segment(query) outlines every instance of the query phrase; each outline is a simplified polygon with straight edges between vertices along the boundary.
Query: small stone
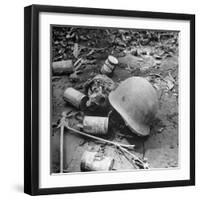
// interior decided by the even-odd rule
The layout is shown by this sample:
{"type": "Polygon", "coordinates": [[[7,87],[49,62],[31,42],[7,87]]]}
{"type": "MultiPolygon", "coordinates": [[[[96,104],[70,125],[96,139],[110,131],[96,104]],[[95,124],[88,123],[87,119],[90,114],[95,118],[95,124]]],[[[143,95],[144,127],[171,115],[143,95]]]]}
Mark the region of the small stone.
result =
{"type": "Polygon", "coordinates": [[[162,127],[158,129],[158,133],[160,133],[165,129],[162,127]]]}

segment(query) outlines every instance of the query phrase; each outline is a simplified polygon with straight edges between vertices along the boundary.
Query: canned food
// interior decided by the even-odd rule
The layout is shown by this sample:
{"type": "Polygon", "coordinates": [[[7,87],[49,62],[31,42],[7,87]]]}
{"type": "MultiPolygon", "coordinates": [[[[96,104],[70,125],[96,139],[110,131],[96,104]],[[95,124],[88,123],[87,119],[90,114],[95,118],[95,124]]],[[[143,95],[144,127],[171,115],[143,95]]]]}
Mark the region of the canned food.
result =
{"type": "Polygon", "coordinates": [[[113,71],[115,67],[115,65],[111,64],[108,60],[108,58],[105,62],[105,65],[109,66],[107,67],[110,68],[111,71],[113,71]]]}
{"type": "Polygon", "coordinates": [[[89,116],[85,116],[83,120],[83,130],[86,132],[93,134],[106,134],[108,131],[108,127],[109,121],[108,117],[103,117],[89,116]]]}
{"type": "Polygon", "coordinates": [[[116,59],[114,56],[108,56],[108,57],[101,69],[101,73],[104,74],[108,75],[112,74],[112,73],[117,65],[118,63],[117,57],[116,59]]]}
{"type": "Polygon", "coordinates": [[[101,73],[106,75],[110,75],[112,72],[112,71],[108,65],[104,64],[101,69],[101,73]]]}
{"type": "Polygon", "coordinates": [[[72,60],[65,60],[63,61],[57,61],[52,63],[52,65],[53,73],[56,74],[60,75],[61,74],[67,74],[72,73],[74,69],[73,66],[72,60]]]}
{"type": "Polygon", "coordinates": [[[63,95],[64,100],[77,108],[83,110],[85,107],[86,103],[88,99],[88,97],[84,94],[77,90],[71,87],[67,88],[64,92],[64,97],[63,95]]]}
{"type": "Polygon", "coordinates": [[[110,64],[116,66],[118,63],[118,59],[113,56],[109,55],[111,56],[108,56],[108,59],[107,59],[110,64]]]}
{"type": "Polygon", "coordinates": [[[80,165],[81,171],[107,171],[112,170],[114,163],[114,159],[110,157],[99,154],[99,152],[95,152],[85,151],[81,159],[81,167],[80,165]]]}

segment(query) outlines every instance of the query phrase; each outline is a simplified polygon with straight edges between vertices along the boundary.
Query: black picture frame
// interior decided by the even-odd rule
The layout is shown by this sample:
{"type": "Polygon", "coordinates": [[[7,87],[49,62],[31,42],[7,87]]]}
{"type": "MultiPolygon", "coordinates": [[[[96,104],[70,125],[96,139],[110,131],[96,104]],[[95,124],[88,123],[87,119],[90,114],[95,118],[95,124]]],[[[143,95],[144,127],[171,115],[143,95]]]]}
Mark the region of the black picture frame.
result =
{"type": "Polygon", "coordinates": [[[37,5],[32,5],[24,8],[24,14],[24,87],[24,164],[24,192],[31,195],[39,195],[54,194],[67,193],[88,192],[131,189],[154,188],[195,185],[195,15],[187,14],[164,13],[158,12],[129,11],[123,10],[98,9],[96,8],[70,7],[38,5],[37,5]],[[190,24],[190,179],[188,180],[167,181],[159,182],[135,183],[103,185],[97,186],[96,185],[90,186],[71,187],[53,188],[39,188],[39,15],[41,12],[58,13],[68,13],[85,14],[116,17],[114,16],[133,17],[161,19],[180,20],[187,20],[190,24]]]}

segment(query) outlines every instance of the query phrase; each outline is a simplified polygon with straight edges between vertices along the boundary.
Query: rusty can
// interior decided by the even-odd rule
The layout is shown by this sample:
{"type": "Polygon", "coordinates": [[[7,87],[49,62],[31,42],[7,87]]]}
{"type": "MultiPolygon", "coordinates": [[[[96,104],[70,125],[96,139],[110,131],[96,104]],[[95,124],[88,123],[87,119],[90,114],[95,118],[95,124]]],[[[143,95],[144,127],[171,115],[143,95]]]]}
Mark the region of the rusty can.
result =
{"type": "Polygon", "coordinates": [[[87,100],[88,102],[88,97],[84,94],[77,90],[71,87],[67,88],[64,92],[64,97],[63,95],[64,100],[77,108],[83,110],[85,107],[87,100]]]}
{"type": "Polygon", "coordinates": [[[53,72],[55,75],[68,74],[72,73],[74,70],[73,64],[72,60],[64,60],[62,61],[57,61],[52,63],[52,66],[53,72]]]}
{"type": "Polygon", "coordinates": [[[116,59],[114,56],[108,56],[108,57],[101,69],[101,73],[104,74],[108,75],[112,74],[114,70],[118,63],[117,57],[116,59]]]}
{"type": "Polygon", "coordinates": [[[81,167],[80,165],[81,171],[107,171],[112,170],[114,163],[114,159],[110,157],[102,155],[101,153],[97,152],[85,151],[82,156],[81,161],[81,167]]]}
{"type": "Polygon", "coordinates": [[[103,117],[89,116],[85,116],[83,120],[83,130],[86,132],[93,134],[107,134],[108,130],[109,118],[107,117],[103,117]]]}

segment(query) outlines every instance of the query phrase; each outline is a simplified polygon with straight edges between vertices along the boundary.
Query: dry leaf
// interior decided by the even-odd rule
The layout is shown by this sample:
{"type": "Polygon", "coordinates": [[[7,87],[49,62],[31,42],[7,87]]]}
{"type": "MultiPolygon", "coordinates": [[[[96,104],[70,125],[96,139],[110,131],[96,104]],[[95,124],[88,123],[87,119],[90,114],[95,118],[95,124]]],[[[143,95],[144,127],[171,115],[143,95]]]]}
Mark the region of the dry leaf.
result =
{"type": "Polygon", "coordinates": [[[75,58],[78,58],[80,51],[78,44],[79,43],[75,43],[74,45],[73,54],[75,58]]]}

